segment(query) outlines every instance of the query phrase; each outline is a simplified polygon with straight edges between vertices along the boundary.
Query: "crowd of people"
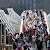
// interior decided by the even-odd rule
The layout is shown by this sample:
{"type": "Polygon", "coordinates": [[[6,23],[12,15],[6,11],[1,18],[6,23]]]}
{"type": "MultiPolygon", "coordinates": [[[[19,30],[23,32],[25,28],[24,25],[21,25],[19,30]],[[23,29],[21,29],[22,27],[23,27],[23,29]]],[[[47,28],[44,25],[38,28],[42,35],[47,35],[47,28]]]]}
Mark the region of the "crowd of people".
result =
{"type": "MultiPolygon", "coordinates": [[[[22,19],[23,19],[23,25],[22,25],[23,27],[22,27],[22,32],[21,33],[16,33],[12,36],[12,34],[9,31],[7,33],[8,34],[8,37],[6,38],[6,44],[13,44],[13,50],[43,50],[44,47],[44,42],[47,50],[50,50],[50,38],[49,37],[50,37],[50,35],[48,36],[47,24],[46,23],[44,12],[43,10],[25,10],[24,12],[23,11],[21,16],[22,16],[22,19]],[[48,39],[47,39],[48,38],[48,39]],[[48,40],[49,39],[49,40],[48,40]]],[[[4,47],[3,48],[4,48],[4,47]]]]}
{"type": "Polygon", "coordinates": [[[23,22],[23,28],[21,34],[17,33],[14,34],[13,41],[13,49],[16,50],[42,50],[43,48],[43,44],[45,41],[46,47],[47,49],[47,38],[48,34],[47,29],[47,24],[46,24],[44,12],[41,10],[31,10],[33,11],[29,10],[25,10],[22,14],[23,22]]]}

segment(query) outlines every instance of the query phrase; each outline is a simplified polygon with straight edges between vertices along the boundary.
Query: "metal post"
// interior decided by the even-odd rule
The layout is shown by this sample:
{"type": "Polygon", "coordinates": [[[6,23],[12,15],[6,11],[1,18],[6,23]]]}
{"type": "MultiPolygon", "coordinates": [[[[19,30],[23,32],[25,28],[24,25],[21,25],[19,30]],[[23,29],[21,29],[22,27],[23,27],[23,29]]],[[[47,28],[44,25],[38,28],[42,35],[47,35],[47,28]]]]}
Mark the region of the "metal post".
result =
{"type": "Polygon", "coordinates": [[[0,25],[0,47],[1,45],[1,23],[0,25]]]}
{"type": "MultiPolygon", "coordinates": [[[[4,46],[6,46],[6,22],[4,25],[4,46]]],[[[6,50],[6,48],[4,49],[6,50]]]]}

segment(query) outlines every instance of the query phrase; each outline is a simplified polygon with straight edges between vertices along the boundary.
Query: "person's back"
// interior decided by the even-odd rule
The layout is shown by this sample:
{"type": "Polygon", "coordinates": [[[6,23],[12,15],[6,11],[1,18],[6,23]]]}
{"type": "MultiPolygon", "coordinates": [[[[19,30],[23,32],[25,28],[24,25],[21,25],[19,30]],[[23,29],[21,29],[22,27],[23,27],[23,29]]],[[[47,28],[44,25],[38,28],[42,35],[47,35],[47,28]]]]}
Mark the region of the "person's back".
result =
{"type": "Polygon", "coordinates": [[[32,41],[32,37],[33,36],[29,35],[29,40],[32,41]]]}
{"type": "Polygon", "coordinates": [[[21,41],[19,44],[18,42],[18,47],[21,47],[22,45],[21,41]]]}
{"type": "Polygon", "coordinates": [[[22,43],[20,41],[18,44],[18,50],[20,50],[22,46],[22,43]]]}
{"type": "Polygon", "coordinates": [[[40,50],[42,49],[41,41],[39,40],[37,44],[37,49],[40,50]]]}
{"type": "Polygon", "coordinates": [[[30,50],[34,50],[33,46],[32,48],[31,46],[30,50]]]}
{"type": "Polygon", "coordinates": [[[26,49],[29,50],[35,50],[35,48],[31,46],[30,46],[26,49]]]}

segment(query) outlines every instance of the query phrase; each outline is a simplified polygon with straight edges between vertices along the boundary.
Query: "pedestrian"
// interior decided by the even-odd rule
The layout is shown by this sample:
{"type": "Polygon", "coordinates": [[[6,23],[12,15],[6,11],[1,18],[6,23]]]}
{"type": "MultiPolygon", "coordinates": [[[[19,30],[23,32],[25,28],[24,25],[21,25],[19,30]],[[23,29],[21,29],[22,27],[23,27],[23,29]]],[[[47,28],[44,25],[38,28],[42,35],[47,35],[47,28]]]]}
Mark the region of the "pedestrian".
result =
{"type": "Polygon", "coordinates": [[[47,49],[50,50],[50,40],[48,40],[47,43],[47,49]]]}
{"type": "Polygon", "coordinates": [[[37,44],[37,49],[40,50],[42,49],[42,46],[40,40],[39,40],[37,44]]]}

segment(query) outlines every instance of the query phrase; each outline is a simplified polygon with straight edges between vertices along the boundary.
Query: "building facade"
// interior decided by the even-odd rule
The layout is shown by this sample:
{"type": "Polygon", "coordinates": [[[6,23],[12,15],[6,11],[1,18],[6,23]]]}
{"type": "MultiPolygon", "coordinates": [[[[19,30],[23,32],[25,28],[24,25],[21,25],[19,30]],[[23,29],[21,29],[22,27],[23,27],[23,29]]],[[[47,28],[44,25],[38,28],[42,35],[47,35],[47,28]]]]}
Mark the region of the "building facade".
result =
{"type": "Polygon", "coordinates": [[[13,8],[14,8],[15,11],[19,14],[21,14],[22,11],[28,9],[34,9],[34,8],[38,9],[42,9],[48,13],[50,12],[50,0],[12,0],[14,1],[10,0],[0,0],[0,8],[5,10],[6,14],[7,12],[7,10],[6,9],[10,7],[13,8]]]}

